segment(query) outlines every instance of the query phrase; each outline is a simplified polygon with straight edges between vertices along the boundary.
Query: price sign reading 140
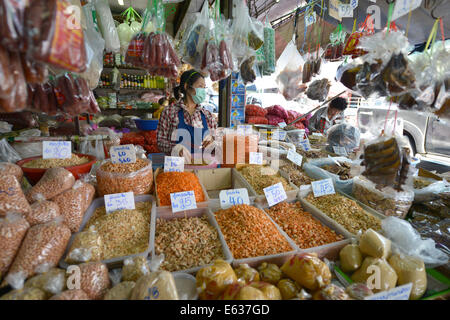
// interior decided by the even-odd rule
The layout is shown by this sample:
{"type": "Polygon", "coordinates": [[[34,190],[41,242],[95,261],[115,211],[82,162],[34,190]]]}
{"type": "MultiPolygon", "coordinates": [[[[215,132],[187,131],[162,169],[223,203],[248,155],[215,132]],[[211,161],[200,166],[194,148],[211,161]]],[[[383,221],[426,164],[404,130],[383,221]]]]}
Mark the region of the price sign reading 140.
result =
{"type": "Polygon", "coordinates": [[[195,196],[194,191],[188,191],[184,192],[174,193],[170,194],[171,199],[172,211],[174,213],[182,211],[195,209],[197,208],[195,196]]]}
{"type": "Polygon", "coordinates": [[[328,179],[321,180],[319,181],[315,181],[311,183],[313,191],[315,197],[325,196],[326,195],[335,194],[335,191],[332,179],[330,178],[328,179]]]}
{"type": "Polygon", "coordinates": [[[129,144],[128,145],[114,146],[110,148],[110,152],[111,162],[115,164],[130,163],[136,163],[136,152],[134,146],[135,145],[129,144]]]}
{"type": "Polygon", "coordinates": [[[243,188],[239,189],[222,190],[219,195],[220,203],[220,205],[222,209],[226,209],[232,206],[236,205],[245,204],[249,205],[250,203],[247,189],[243,188]]]}

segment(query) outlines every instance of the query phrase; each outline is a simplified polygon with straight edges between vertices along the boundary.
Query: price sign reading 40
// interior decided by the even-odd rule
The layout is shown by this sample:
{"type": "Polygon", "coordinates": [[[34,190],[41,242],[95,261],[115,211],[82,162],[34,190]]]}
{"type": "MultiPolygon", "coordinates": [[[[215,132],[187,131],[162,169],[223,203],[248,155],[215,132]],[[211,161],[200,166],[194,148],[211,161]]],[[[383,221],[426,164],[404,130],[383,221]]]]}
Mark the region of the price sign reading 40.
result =
{"type": "Polygon", "coordinates": [[[220,205],[222,209],[226,209],[232,206],[236,205],[245,204],[249,205],[250,203],[247,189],[243,188],[239,189],[222,190],[219,195],[220,203],[220,205]]]}
{"type": "Polygon", "coordinates": [[[128,145],[114,146],[110,148],[110,152],[111,162],[115,164],[128,163],[136,163],[136,152],[134,146],[135,145],[130,144],[128,145]]]}

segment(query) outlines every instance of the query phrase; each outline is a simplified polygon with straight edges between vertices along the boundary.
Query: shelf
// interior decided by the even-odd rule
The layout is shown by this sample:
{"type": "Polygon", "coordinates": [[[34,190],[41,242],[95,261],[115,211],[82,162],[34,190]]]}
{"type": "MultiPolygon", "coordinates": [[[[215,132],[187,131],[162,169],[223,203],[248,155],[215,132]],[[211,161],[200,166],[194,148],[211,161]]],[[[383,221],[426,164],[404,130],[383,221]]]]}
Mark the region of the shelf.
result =
{"type": "Polygon", "coordinates": [[[107,88],[97,87],[99,88],[95,88],[94,91],[100,91],[114,93],[123,94],[136,93],[157,92],[161,93],[162,94],[164,93],[165,89],[147,89],[127,88],[123,88],[118,91],[117,91],[112,88],[107,88]]]}
{"type": "MultiPolygon", "coordinates": [[[[129,73],[138,72],[138,73],[147,75],[148,73],[148,71],[144,69],[135,68],[117,67],[118,70],[122,73],[129,73]]],[[[106,71],[111,72],[114,68],[115,67],[103,67],[103,71],[101,72],[106,71]]]]}

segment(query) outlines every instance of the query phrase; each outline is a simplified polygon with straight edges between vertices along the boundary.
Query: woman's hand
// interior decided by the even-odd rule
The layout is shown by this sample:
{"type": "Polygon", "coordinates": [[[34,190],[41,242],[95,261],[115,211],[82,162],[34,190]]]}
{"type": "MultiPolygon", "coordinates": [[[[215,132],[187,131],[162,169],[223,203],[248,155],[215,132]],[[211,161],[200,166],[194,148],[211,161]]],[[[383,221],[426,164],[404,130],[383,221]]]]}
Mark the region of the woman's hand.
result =
{"type": "Polygon", "coordinates": [[[190,152],[186,147],[181,144],[177,144],[172,150],[172,156],[179,157],[181,157],[185,159],[185,164],[190,164],[192,160],[192,156],[190,152]]]}
{"type": "Polygon", "coordinates": [[[213,136],[209,135],[207,136],[206,136],[202,143],[202,148],[205,149],[212,144],[215,143],[213,136]]]}

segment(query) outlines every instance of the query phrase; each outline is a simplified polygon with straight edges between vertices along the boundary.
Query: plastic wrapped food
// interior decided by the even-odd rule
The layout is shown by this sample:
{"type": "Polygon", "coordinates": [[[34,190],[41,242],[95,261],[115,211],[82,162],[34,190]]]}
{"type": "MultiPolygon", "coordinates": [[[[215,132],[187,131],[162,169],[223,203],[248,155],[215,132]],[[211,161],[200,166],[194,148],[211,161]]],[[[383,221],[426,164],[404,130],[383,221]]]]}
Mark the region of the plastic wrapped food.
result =
{"type": "Polygon", "coordinates": [[[2,84],[0,87],[0,112],[17,112],[21,111],[27,107],[28,90],[22,65],[20,55],[3,51],[4,49],[0,47],[0,71],[4,72],[1,78],[2,84]]]}
{"type": "Polygon", "coordinates": [[[257,105],[246,105],[245,108],[245,112],[246,116],[252,116],[261,117],[265,117],[267,113],[268,110],[261,107],[257,105]]]}
{"type": "Polygon", "coordinates": [[[264,117],[254,116],[246,116],[246,118],[245,122],[249,124],[269,124],[269,123],[268,119],[264,117]]]}
{"type": "Polygon", "coordinates": [[[9,212],[17,212],[26,215],[31,212],[31,208],[25,196],[22,191],[21,186],[19,182],[14,175],[0,175],[0,217],[4,217],[9,212]]]}
{"type": "Polygon", "coordinates": [[[60,293],[66,289],[66,271],[63,269],[53,268],[48,271],[42,274],[37,275],[27,280],[24,285],[24,288],[37,288],[43,291],[47,294],[47,298],[60,293]]]}
{"type": "Polygon", "coordinates": [[[30,189],[26,194],[26,198],[31,204],[39,199],[44,199],[48,200],[73,187],[75,182],[75,178],[71,172],[63,168],[49,168],[44,174],[37,184],[30,189]]]}
{"type": "MultiPolygon", "coordinates": [[[[258,44],[258,35],[254,33],[251,40],[249,34],[252,29],[252,21],[249,15],[249,10],[245,2],[246,1],[239,1],[236,6],[236,15],[233,20],[232,31],[233,37],[233,41],[231,50],[233,53],[234,58],[236,62],[234,64],[236,68],[239,68],[244,61],[250,57],[254,58],[255,52],[256,49],[250,47],[249,41],[252,40],[253,44],[259,48],[258,44]]],[[[262,39],[263,35],[259,39],[260,40],[262,39]]]]}
{"type": "Polygon", "coordinates": [[[252,83],[256,80],[256,75],[254,70],[255,56],[253,56],[249,58],[245,60],[244,60],[240,67],[240,75],[242,79],[245,84],[252,83]]]}
{"type": "Polygon", "coordinates": [[[159,173],[156,178],[156,192],[157,198],[159,202],[159,206],[171,206],[171,201],[170,194],[179,192],[188,191],[194,191],[195,197],[197,203],[206,201],[206,198],[198,177],[192,172],[165,172],[163,173],[159,173]]]}
{"type": "Polygon", "coordinates": [[[421,259],[414,257],[408,256],[401,254],[395,254],[390,257],[388,261],[390,265],[395,271],[398,276],[397,286],[399,286],[411,283],[413,284],[411,291],[410,298],[412,300],[416,300],[421,298],[425,292],[427,288],[427,276],[424,263],[421,259]]]}
{"type": "Polygon", "coordinates": [[[282,272],[278,266],[274,264],[269,264],[265,262],[258,267],[258,269],[260,276],[260,280],[264,282],[270,283],[276,285],[280,280],[282,276],[282,272]]]}
{"type": "Polygon", "coordinates": [[[222,260],[216,260],[213,265],[205,267],[199,270],[196,275],[196,281],[200,299],[205,300],[212,300],[216,299],[224,292],[228,285],[235,283],[238,281],[237,277],[230,264],[222,260]]]}
{"type": "Polygon", "coordinates": [[[94,197],[95,193],[95,188],[91,184],[83,182],[79,180],[72,186],[72,188],[67,190],[51,199],[59,206],[62,215],[64,218],[64,223],[68,226],[72,233],[78,232],[82,222],[85,213],[87,209],[91,203],[94,197]]]}
{"type": "Polygon", "coordinates": [[[345,292],[352,298],[356,300],[363,300],[367,297],[373,295],[373,294],[372,290],[368,288],[366,284],[360,283],[353,283],[346,288],[345,292]]]}
{"type": "Polygon", "coordinates": [[[39,224],[47,223],[53,220],[57,217],[61,215],[60,207],[57,203],[53,201],[43,200],[38,200],[31,205],[31,209],[30,213],[26,215],[26,219],[30,224],[32,226],[39,224]]]}
{"type": "MultiPolygon", "coordinates": [[[[79,20],[77,21],[71,18],[71,14],[73,10],[70,9],[71,3],[65,0],[61,1],[53,0],[37,0],[27,8],[25,18],[28,36],[27,34],[28,45],[32,52],[32,57],[37,60],[51,65],[58,68],[75,72],[85,72],[87,59],[83,31],[79,20]]],[[[82,8],[77,8],[80,13],[82,8]]]]}
{"type": "Polygon", "coordinates": [[[125,260],[122,270],[122,281],[129,281],[136,282],[140,278],[149,274],[150,272],[150,268],[147,260],[145,256],[137,256],[139,257],[129,258],[125,260]]]}
{"type": "Polygon", "coordinates": [[[362,254],[376,258],[386,259],[390,256],[391,252],[391,241],[380,234],[369,228],[365,233],[362,234],[359,240],[359,248],[362,254]]]}
{"type": "Polygon", "coordinates": [[[103,299],[104,300],[130,300],[131,295],[133,290],[135,286],[135,282],[129,281],[125,281],[116,285],[107,292],[103,299]]]}
{"type": "Polygon", "coordinates": [[[272,27],[267,18],[264,27],[264,46],[263,48],[264,52],[264,56],[263,75],[270,75],[275,72],[276,63],[275,56],[276,58],[275,51],[275,31],[272,27]]]}
{"type": "Polygon", "coordinates": [[[295,298],[301,289],[298,284],[290,279],[283,279],[278,282],[277,286],[281,294],[283,300],[289,300],[295,298]]]}
{"type": "Polygon", "coordinates": [[[86,80],[78,76],[75,76],[69,73],[65,73],[57,77],[54,91],[57,99],[58,107],[68,113],[74,116],[87,111],[91,112],[92,107],[91,104],[91,92],[88,84],[86,80]]]}
{"type": "Polygon", "coordinates": [[[101,237],[96,230],[94,225],[89,228],[75,235],[71,246],[69,250],[65,259],[65,262],[69,264],[76,264],[86,262],[100,261],[102,258],[102,251],[103,241],[101,237]]]}
{"type": "Polygon", "coordinates": [[[128,192],[132,192],[136,195],[148,194],[152,188],[153,178],[152,162],[150,160],[142,159],[137,159],[135,164],[113,164],[110,160],[106,160],[97,170],[97,191],[101,197],[107,194],[111,194],[128,192]]]}
{"type": "Polygon", "coordinates": [[[238,281],[239,282],[243,284],[247,284],[254,281],[260,281],[260,275],[256,269],[252,268],[247,264],[240,264],[238,268],[234,269],[234,271],[237,277],[238,281]]]}
{"type": "Polygon", "coordinates": [[[309,85],[306,94],[308,98],[313,100],[317,100],[321,102],[326,100],[327,99],[331,84],[328,79],[323,79],[319,80],[316,80],[309,85]]]}
{"type": "Polygon", "coordinates": [[[305,253],[307,254],[296,255],[292,257],[284,263],[281,269],[286,275],[300,284],[301,286],[311,290],[316,290],[330,284],[331,280],[331,273],[328,266],[318,258],[317,253],[305,253]]]}
{"type": "Polygon", "coordinates": [[[334,152],[333,147],[344,147],[347,153],[351,153],[355,149],[359,148],[360,142],[360,130],[357,128],[346,123],[337,124],[328,129],[327,136],[327,141],[328,145],[326,149],[327,151],[334,152]]]}
{"type": "Polygon", "coordinates": [[[256,288],[262,292],[266,298],[266,300],[282,300],[282,297],[280,291],[275,285],[261,281],[255,281],[257,282],[252,282],[248,285],[254,288],[256,288]]]}
{"type": "Polygon", "coordinates": [[[170,272],[164,271],[156,271],[158,272],[153,272],[146,276],[141,277],[136,283],[131,295],[130,300],[179,300],[178,293],[176,288],[175,281],[173,276],[170,272]]]}
{"type": "Polygon", "coordinates": [[[267,114],[276,116],[284,120],[286,120],[288,117],[288,113],[282,106],[278,105],[273,105],[273,106],[266,108],[267,114]]]}
{"type": "Polygon", "coordinates": [[[26,233],[30,226],[28,222],[19,214],[14,213],[10,213],[4,218],[0,218],[0,279],[2,279],[8,270],[16,255],[20,247],[22,241],[26,233]]]}
{"type": "Polygon", "coordinates": [[[342,248],[339,254],[340,260],[340,265],[341,269],[345,272],[353,272],[360,268],[362,263],[362,255],[358,245],[354,244],[348,244],[350,245],[346,245],[343,249],[342,248]]]}
{"type": "Polygon", "coordinates": [[[22,55],[21,58],[23,68],[26,81],[31,84],[43,83],[47,81],[48,73],[48,69],[46,65],[40,62],[35,61],[33,60],[27,59],[25,55],[22,55]]]}
{"type": "Polygon", "coordinates": [[[83,290],[79,289],[75,289],[73,290],[68,290],[64,291],[59,294],[55,295],[48,300],[91,300],[88,296],[83,290]]]}
{"type": "Polygon", "coordinates": [[[387,216],[392,216],[400,218],[405,218],[414,200],[414,192],[409,188],[404,187],[404,191],[398,191],[389,186],[380,190],[376,188],[375,184],[361,176],[358,176],[353,179],[353,194],[356,199],[383,214],[387,216]]]}
{"type": "Polygon", "coordinates": [[[24,280],[36,274],[38,268],[50,268],[56,266],[63,255],[71,235],[70,230],[57,218],[56,220],[48,223],[34,226],[30,228],[25,237],[15,259],[8,272],[6,280],[13,288],[21,288],[24,280]]]}
{"type": "Polygon", "coordinates": [[[79,265],[81,273],[81,289],[88,295],[90,299],[95,300],[102,300],[110,286],[110,281],[107,266],[100,262],[90,262],[88,263],[84,263],[79,265]]]}
{"type": "Polygon", "coordinates": [[[98,18],[98,23],[102,34],[105,41],[105,48],[107,52],[119,53],[120,49],[120,41],[119,37],[114,21],[109,4],[106,0],[95,0],[94,3],[98,18]]]}
{"type": "Polygon", "coordinates": [[[16,1],[9,0],[5,0],[0,2],[0,36],[1,40],[0,43],[6,48],[11,51],[15,51],[25,49],[23,48],[24,25],[24,13],[28,2],[24,0],[16,1]]]}
{"type": "Polygon", "coordinates": [[[0,300],[46,300],[47,296],[45,292],[37,288],[24,288],[22,289],[14,290],[0,297],[0,300]]]}
{"type": "Polygon", "coordinates": [[[317,291],[313,294],[313,300],[351,300],[349,296],[345,291],[345,290],[340,287],[333,284],[330,284],[325,287],[317,291]]]}
{"type": "Polygon", "coordinates": [[[370,257],[366,257],[363,262],[361,268],[356,271],[351,277],[352,281],[366,284],[375,293],[392,289],[396,286],[397,281],[398,277],[394,269],[389,265],[385,259],[376,258],[370,257]],[[379,277],[373,277],[374,273],[374,270],[378,270],[379,277]],[[378,269],[373,268],[377,267],[378,269]]]}
{"type": "Polygon", "coordinates": [[[219,299],[222,300],[268,300],[264,293],[260,290],[256,288],[249,285],[243,286],[239,284],[235,283],[236,284],[231,284],[227,286],[224,292],[219,299]]]}

